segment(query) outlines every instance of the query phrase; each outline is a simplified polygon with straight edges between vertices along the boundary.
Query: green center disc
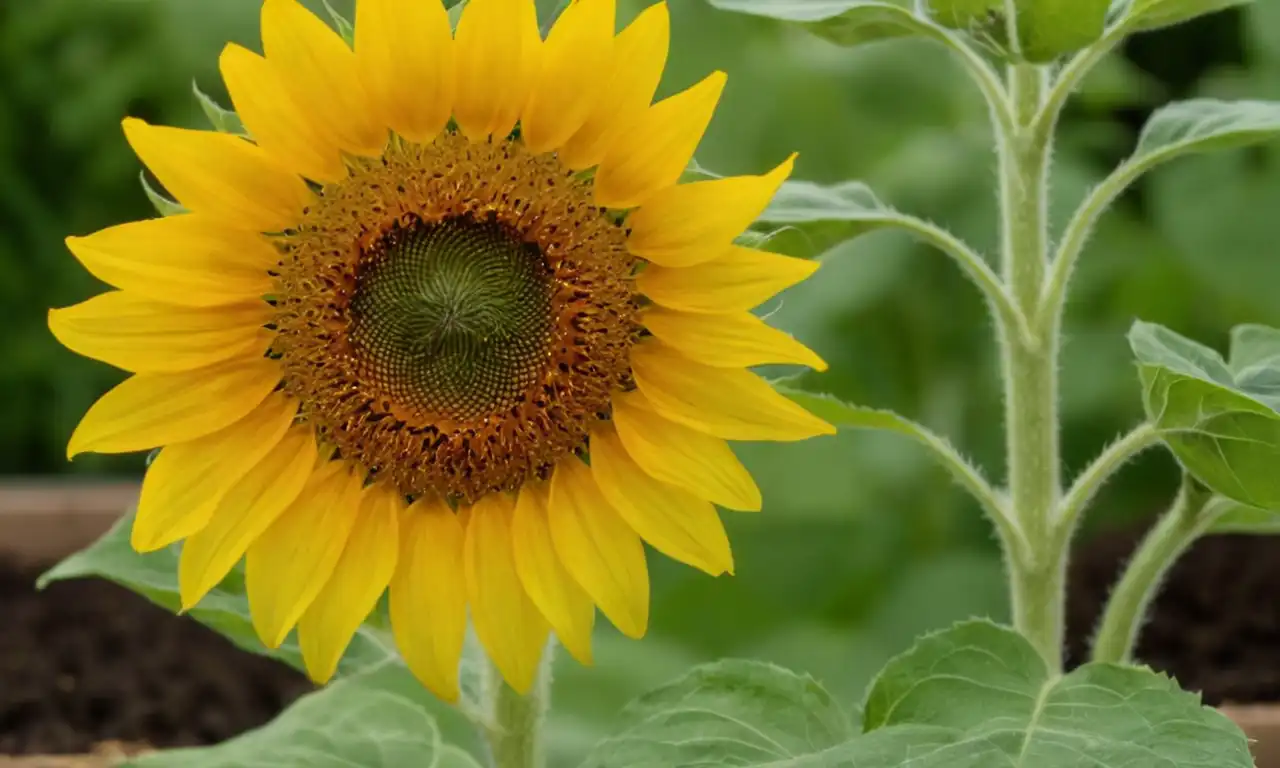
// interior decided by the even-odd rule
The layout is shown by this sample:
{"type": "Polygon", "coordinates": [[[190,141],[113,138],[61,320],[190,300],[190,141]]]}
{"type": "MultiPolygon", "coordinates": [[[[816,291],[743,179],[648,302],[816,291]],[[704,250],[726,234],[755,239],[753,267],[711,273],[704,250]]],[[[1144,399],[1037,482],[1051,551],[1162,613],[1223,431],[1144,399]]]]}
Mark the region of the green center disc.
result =
{"type": "Polygon", "coordinates": [[[506,226],[463,217],[430,224],[418,224],[390,231],[361,269],[350,305],[352,325],[350,339],[363,369],[399,406],[463,422],[512,407],[537,379],[544,365],[552,328],[552,274],[537,246],[523,242],[506,226]]]}

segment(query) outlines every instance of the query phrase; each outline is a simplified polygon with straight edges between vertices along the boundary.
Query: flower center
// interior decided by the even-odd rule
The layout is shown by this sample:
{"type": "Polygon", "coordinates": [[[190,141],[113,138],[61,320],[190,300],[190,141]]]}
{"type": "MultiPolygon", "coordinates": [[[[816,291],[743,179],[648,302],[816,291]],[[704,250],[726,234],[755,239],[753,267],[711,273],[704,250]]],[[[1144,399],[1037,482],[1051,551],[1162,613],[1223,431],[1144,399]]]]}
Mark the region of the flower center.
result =
{"type": "Polygon", "coordinates": [[[522,242],[514,231],[496,222],[484,222],[465,216],[430,224],[418,222],[393,228],[380,239],[362,266],[350,304],[350,339],[361,377],[378,383],[410,417],[442,416],[458,423],[514,406],[519,396],[535,383],[547,357],[552,327],[552,275],[536,245],[522,242]]]}
{"type": "Polygon", "coordinates": [[[592,205],[590,183],[562,167],[552,155],[531,155],[518,140],[471,142],[457,133],[446,133],[427,145],[394,141],[381,159],[352,161],[349,178],[324,186],[296,229],[279,238],[280,260],[275,270],[276,338],[271,351],[282,360],[285,390],[300,400],[300,413],[339,454],[409,496],[435,494],[471,503],[486,493],[515,490],[530,477],[541,476],[568,454],[583,449],[594,425],[610,416],[613,392],[631,385],[629,352],[638,332],[634,260],[627,250],[625,228],[592,205]]]}

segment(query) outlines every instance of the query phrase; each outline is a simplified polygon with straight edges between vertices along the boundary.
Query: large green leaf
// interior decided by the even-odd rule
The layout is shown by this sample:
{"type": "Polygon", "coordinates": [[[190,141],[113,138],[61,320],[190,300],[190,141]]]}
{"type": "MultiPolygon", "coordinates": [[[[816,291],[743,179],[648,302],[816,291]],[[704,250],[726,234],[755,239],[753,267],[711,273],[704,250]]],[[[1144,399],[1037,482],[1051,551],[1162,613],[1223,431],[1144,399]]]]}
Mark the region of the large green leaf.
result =
{"type": "Polygon", "coordinates": [[[1149,419],[1162,430],[1163,438],[1187,470],[1216,493],[1246,505],[1264,509],[1280,509],[1280,474],[1274,472],[1280,458],[1280,368],[1275,367],[1280,350],[1280,332],[1256,326],[1242,326],[1234,330],[1230,364],[1216,352],[1160,326],[1139,322],[1130,330],[1129,341],[1138,361],[1145,408],[1149,419]]]}
{"type": "Polygon", "coordinates": [[[928,19],[914,12],[912,0],[708,0],[712,6],[725,10],[802,23],[815,34],[843,46],[852,46],[896,37],[919,36],[950,42],[950,35],[946,30],[928,19]]]}
{"type": "Polygon", "coordinates": [[[625,730],[596,746],[582,768],[700,768],[731,765],[746,768],[988,768],[999,765],[1011,768],[1130,768],[1152,764],[1172,768],[1252,768],[1246,737],[1223,714],[1201,706],[1197,696],[1179,690],[1172,680],[1143,668],[1093,663],[1064,676],[1050,673],[1044,661],[1020,634],[987,621],[970,621],[926,637],[886,666],[868,692],[863,733],[856,733],[830,696],[811,679],[757,662],[729,661],[705,666],[636,700],[624,713],[625,730]]]}
{"type": "Polygon", "coordinates": [[[1198,696],[1180,690],[1172,679],[1143,668],[1111,664],[1088,664],[1065,675],[1053,674],[1029,643],[1018,632],[983,621],[970,621],[921,639],[911,650],[890,662],[870,688],[864,711],[864,729],[873,732],[907,726],[940,728],[955,735],[952,745],[925,755],[911,767],[996,766],[1035,768],[1164,766],[1168,768],[1251,768],[1253,764],[1244,734],[1220,712],[1201,706],[1198,696]]]}
{"type": "Polygon", "coordinates": [[[478,765],[464,750],[442,744],[439,730],[428,708],[427,695],[398,664],[391,664],[347,678],[300,699],[269,724],[213,747],[171,750],[132,760],[121,768],[363,768],[447,768],[471,768],[478,765]]]}
{"type": "Polygon", "coordinates": [[[740,768],[898,768],[919,755],[931,753],[954,742],[954,734],[944,729],[922,726],[906,726],[861,736],[829,694],[811,678],[761,662],[728,660],[695,668],[683,677],[637,699],[622,713],[626,726],[621,734],[597,744],[581,768],[706,768],[710,766],[734,766],[740,768]]]}
{"type": "Polygon", "coordinates": [[[1206,15],[1234,7],[1250,4],[1253,0],[1128,0],[1124,25],[1131,31],[1138,32],[1156,29],[1181,23],[1202,15],[1206,15]]]}
{"type": "Polygon", "coordinates": [[[676,767],[703,765],[791,765],[787,761],[814,754],[849,741],[858,732],[829,693],[814,680],[762,662],[729,660],[698,667],[679,679],[640,697],[626,708],[622,717],[628,725],[620,735],[603,741],[592,752],[583,765],[598,768],[676,767]]]}
{"type": "MultiPolygon", "coordinates": [[[[138,593],[166,609],[177,612],[180,607],[177,579],[180,544],[151,553],[139,554],[130,546],[129,535],[133,514],[125,516],[98,540],[85,549],[68,557],[41,577],[37,586],[41,588],[54,581],[87,577],[103,577],[138,593]]],[[[275,657],[297,668],[302,669],[301,653],[293,635],[277,650],[266,649],[257,638],[252,626],[241,572],[234,571],[188,613],[195,619],[223,635],[239,647],[254,653],[275,657]]],[[[339,674],[350,674],[384,662],[395,655],[372,629],[360,629],[339,665],[339,674]]]]}

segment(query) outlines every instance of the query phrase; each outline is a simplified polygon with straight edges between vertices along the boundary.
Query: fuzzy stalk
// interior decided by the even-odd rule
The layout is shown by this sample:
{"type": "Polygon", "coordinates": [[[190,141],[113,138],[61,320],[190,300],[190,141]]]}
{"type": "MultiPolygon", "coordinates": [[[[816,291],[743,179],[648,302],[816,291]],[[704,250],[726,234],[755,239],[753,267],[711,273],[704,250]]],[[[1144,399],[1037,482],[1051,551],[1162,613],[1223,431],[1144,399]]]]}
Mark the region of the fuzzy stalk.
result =
{"type": "MultiPolygon", "coordinates": [[[[1012,610],[1016,627],[1034,645],[1054,671],[1060,669],[1064,626],[1066,551],[1056,546],[1051,523],[1061,494],[1057,398],[1057,361],[1059,342],[1057,327],[1051,327],[1026,340],[1006,329],[1001,335],[1006,411],[1006,435],[1009,492],[1012,508],[1030,543],[1030,551],[1022,557],[1010,556],[1012,610]]],[[[1048,180],[1051,137],[1036,132],[1034,124],[1045,93],[1045,72],[1031,64],[1017,64],[1009,68],[1009,87],[1017,123],[1011,134],[1000,137],[1000,179],[1004,278],[1021,310],[1026,316],[1036,316],[1047,267],[1048,251],[1048,180]]]]}

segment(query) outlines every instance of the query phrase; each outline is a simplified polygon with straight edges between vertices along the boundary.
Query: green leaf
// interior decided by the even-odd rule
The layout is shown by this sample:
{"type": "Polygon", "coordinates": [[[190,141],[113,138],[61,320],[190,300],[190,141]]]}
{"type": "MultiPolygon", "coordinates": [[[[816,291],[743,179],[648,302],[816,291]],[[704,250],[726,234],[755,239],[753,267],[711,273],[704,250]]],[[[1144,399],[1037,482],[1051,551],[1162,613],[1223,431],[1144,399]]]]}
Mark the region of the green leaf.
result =
{"type": "Polygon", "coordinates": [[[140,182],[148,199],[159,214],[163,216],[167,216],[185,213],[186,209],[176,202],[163,195],[153,188],[146,176],[145,172],[139,172],[140,182]]]}
{"type": "Polygon", "coordinates": [[[1245,326],[1234,330],[1230,364],[1214,351],[1159,326],[1138,321],[1129,332],[1130,344],[1138,360],[1145,409],[1150,420],[1162,430],[1162,437],[1188,472],[1216,493],[1246,505],[1264,509],[1280,509],[1280,474],[1274,472],[1280,457],[1280,370],[1273,364],[1280,353],[1280,333],[1255,326],[1245,326]]]}
{"type": "Polygon", "coordinates": [[[322,3],[334,26],[346,43],[350,46],[354,46],[355,31],[351,22],[334,8],[328,0],[322,0],[322,3]]]}
{"type": "Polygon", "coordinates": [[[443,746],[437,724],[428,709],[424,692],[406,684],[401,667],[390,665],[348,678],[298,700],[271,723],[216,746],[166,751],[129,761],[122,768],[342,768],[405,768],[409,766],[435,766],[439,768],[470,768],[479,764],[460,748],[443,746]]]}
{"type": "Polygon", "coordinates": [[[757,220],[757,225],[777,225],[800,228],[808,238],[813,253],[822,253],[839,243],[880,228],[900,226],[902,221],[911,218],[895,211],[880,201],[871,189],[861,182],[849,181],[828,186],[806,181],[789,181],[782,185],[766,209],[757,220]]]}
{"type": "Polygon", "coordinates": [[[1217,149],[1245,146],[1274,139],[1280,136],[1280,102],[1252,101],[1224,101],[1212,99],[1197,99],[1173,103],[1156,111],[1144,127],[1135,153],[1128,163],[1140,163],[1147,168],[1178,156],[1217,149]]]}
{"type": "MultiPolygon", "coordinates": [[[[42,588],[55,581],[87,577],[103,577],[140,594],[168,610],[177,612],[180,607],[177,579],[180,544],[147,554],[136,553],[128,542],[133,515],[127,514],[93,544],[59,563],[41,577],[37,586],[42,588]]],[[[278,649],[269,650],[260,643],[252,627],[242,576],[239,571],[234,571],[188,613],[198,621],[223,635],[236,645],[251,652],[276,658],[302,670],[301,652],[292,636],[278,649]]],[[[353,640],[339,666],[339,675],[350,674],[395,657],[372,630],[362,629],[353,640]]]]}
{"type": "Polygon", "coordinates": [[[1280,534],[1280,512],[1261,509],[1244,505],[1220,497],[1214,499],[1204,513],[1214,515],[1214,522],[1206,529],[1206,534],[1242,534],[1275,535],[1280,534]]]}
{"type": "Polygon", "coordinates": [[[1035,62],[1047,62],[1090,45],[1102,36],[1111,0],[1015,0],[1022,58],[1035,62]]]}
{"type": "Polygon", "coordinates": [[[801,23],[813,33],[842,46],[853,46],[881,40],[907,36],[921,36],[956,44],[945,29],[913,12],[913,0],[708,0],[712,6],[725,10],[801,23]]]}
{"type": "Polygon", "coordinates": [[[448,8],[448,16],[452,27],[456,29],[457,25],[466,6],[469,0],[460,0],[448,8]]]}
{"type": "Polygon", "coordinates": [[[918,218],[902,213],[882,201],[865,183],[850,180],[828,186],[806,181],[790,181],[784,183],[765,210],[757,219],[757,224],[787,226],[802,229],[812,242],[814,251],[820,253],[839,243],[877,230],[888,229],[902,229],[920,239],[937,245],[941,230],[918,218]]]}
{"type": "Polygon", "coordinates": [[[484,768],[472,755],[459,747],[444,743],[437,752],[437,761],[433,768],[484,768]]]}
{"type": "Polygon", "coordinates": [[[193,80],[192,89],[204,113],[215,130],[222,132],[241,135],[246,133],[244,126],[236,113],[221,106],[199,88],[198,84],[193,80]]]}
{"type": "Polygon", "coordinates": [[[985,621],[970,621],[925,638],[885,667],[868,694],[862,735],[849,726],[835,701],[811,679],[760,662],[726,661],[697,668],[684,677],[641,697],[624,711],[625,731],[597,745],[582,768],[701,768],[732,765],[741,768],[969,768],[1075,768],[1086,765],[1107,768],[1159,765],[1171,768],[1245,768],[1253,766],[1244,734],[1222,714],[1200,705],[1197,696],[1180,691],[1172,680],[1141,668],[1092,663],[1065,676],[1052,674],[1031,645],[1016,632],[985,621]]]}
{"type": "Polygon", "coordinates": [[[891,732],[903,726],[940,728],[955,735],[951,746],[922,753],[912,768],[956,768],[960,766],[1008,766],[1012,768],[1073,768],[1086,765],[1107,768],[1160,765],[1169,768],[1251,768],[1253,763],[1244,734],[1223,714],[1201,705],[1197,695],[1181,691],[1173,680],[1144,668],[1110,664],[1088,664],[1065,675],[1053,674],[1026,639],[1013,630],[984,621],[969,621],[921,639],[911,650],[890,662],[871,686],[864,709],[864,728],[870,732],[891,732]]]}
{"type": "Polygon", "coordinates": [[[1129,0],[1127,13],[1123,18],[1123,24],[1132,32],[1148,31],[1182,23],[1197,17],[1252,3],[1253,0],[1129,0]]]}
{"type": "Polygon", "coordinates": [[[728,660],[697,667],[683,677],[638,698],[621,714],[627,728],[618,736],[603,741],[594,748],[583,766],[593,768],[640,768],[644,766],[674,768],[709,765],[762,766],[800,765],[799,759],[845,743],[858,733],[835,700],[815,680],[763,662],[728,660]]]}

